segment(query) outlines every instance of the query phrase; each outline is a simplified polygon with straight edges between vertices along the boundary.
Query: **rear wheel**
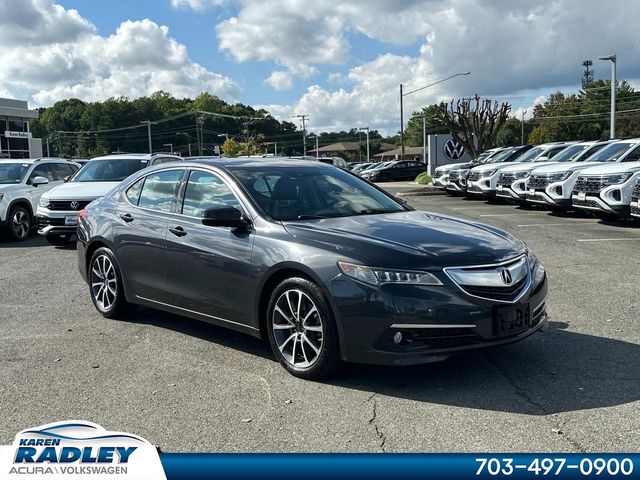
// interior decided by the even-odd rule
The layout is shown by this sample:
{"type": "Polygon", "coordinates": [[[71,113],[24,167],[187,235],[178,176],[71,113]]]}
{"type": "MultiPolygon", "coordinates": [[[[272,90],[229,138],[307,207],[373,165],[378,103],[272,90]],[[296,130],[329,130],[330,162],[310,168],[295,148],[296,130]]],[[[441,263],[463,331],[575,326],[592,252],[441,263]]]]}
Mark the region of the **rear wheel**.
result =
{"type": "Polygon", "coordinates": [[[100,314],[107,318],[117,318],[123,316],[135,307],[126,301],[122,279],[120,271],[113,254],[108,248],[103,247],[96,250],[92,256],[89,265],[88,274],[90,294],[94,305],[100,314]]]}
{"type": "Polygon", "coordinates": [[[8,222],[8,235],[10,240],[17,241],[24,241],[29,235],[33,224],[31,215],[27,209],[21,206],[15,206],[9,211],[8,222]]]}
{"type": "Polygon", "coordinates": [[[49,244],[56,246],[63,246],[69,243],[71,240],[72,234],[45,234],[45,238],[49,244]]]}
{"type": "Polygon", "coordinates": [[[339,346],[337,330],[334,318],[321,290],[318,286],[306,279],[295,277],[281,282],[272,293],[267,314],[268,323],[267,327],[270,344],[274,354],[284,368],[296,377],[307,379],[318,379],[336,371],[340,364],[339,346]]]}

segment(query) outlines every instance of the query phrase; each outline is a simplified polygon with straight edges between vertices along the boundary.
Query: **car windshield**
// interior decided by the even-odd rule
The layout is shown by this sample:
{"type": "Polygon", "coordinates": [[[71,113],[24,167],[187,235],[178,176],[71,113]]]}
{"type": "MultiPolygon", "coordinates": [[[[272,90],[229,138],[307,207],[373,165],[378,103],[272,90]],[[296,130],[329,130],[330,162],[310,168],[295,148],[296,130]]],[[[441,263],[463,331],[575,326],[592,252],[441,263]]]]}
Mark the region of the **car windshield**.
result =
{"type": "Polygon", "coordinates": [[[588,145],[575,144],[577,145],[572,145],[562,150],[553,157],[553,162],[569,162],[574,161],[576,157],[580,155],[584,151],[592,146],[587,144],[588,145]]]}
{"type": "Polygon", "coordinates": [[[119,182],[125,179],[132,174],[146,167],[148,162],[146,159],[114,159],[112,160],[93,160],[88,162],[71,180],[73,182],[119,182]]]}
{"type": "Polygon", "coordinates": [[[597,152],[588,159],[589,162],[601,162],[616,161],[629,150],[636,147],[639,143],[630,143],[623,142],[619,143],[616,143],[609,145],[597,152]]]}
{"type": "Polygon", "coordinates": [[[0,163],[0,184],[17,184],[21,182],[25,176],[29,168],[29,164],[23,163],[0,163]]]}
{"type": "Polygon", "coordinates": [[[231,168],[232,172],[261,208],[272,218],[280,221],[303,220],[398,212],[406,210],[403,206],[391,197],[357,177],[341,170],[318,166],[299,167],[285,166],[263,166],[251,168],[243,167],[231,168]]]}
{"type": "Polygon", "coordinates": [[[510,148],[505,150],[488,159],[485,163],[489,164],[492,163],[498,163],[504,161],[508,158],[510,157],[510,155],[516,151],[516,148],[510,148]]]}
{"type": "Polygon", "coordinates": [[[519,162],[530,162],[532,161],[543,152],[545,151],[545,147],[539,146],[531,149],[519,157],[514,161],[519,162]]]}

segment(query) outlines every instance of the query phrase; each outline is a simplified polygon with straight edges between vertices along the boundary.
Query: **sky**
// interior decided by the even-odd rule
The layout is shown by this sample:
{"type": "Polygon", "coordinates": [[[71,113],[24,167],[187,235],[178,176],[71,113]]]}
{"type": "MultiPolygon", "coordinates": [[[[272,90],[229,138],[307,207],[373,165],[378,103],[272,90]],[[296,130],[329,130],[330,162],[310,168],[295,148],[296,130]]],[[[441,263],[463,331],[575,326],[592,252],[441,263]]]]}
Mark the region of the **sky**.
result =
{"type": "Polygon", "coordinates": [[[579,89],[583,59],[593,59],[596,78],[609,78],[609,64],[596,58],[611,53],[618,53],[618,78],[637,84],[640,77],[640,31],[637,27],[640,3],[636,0],[314,0],[56,0],[0,0],[0,42],[3,46],[3,67],[0,71],[0,96],[27,99],[32,107],[48,106],[60,99],[76,97],[90,102],[120,95],[135,98],[163,89],[179,97],[194,97],[205,90],[226,100],[265,108],[278,118],[293,121],[296,114],[308,114],[311,131],[350,129],[365,126],[392,134],[399,129],[399,84],[409,91],[461,72],[472,72],[404,97],[405,114],[435,102],[477,94],[513,104],[512,114],[530,116],[534,105],[555,91],[574,92],[579,89]]]}

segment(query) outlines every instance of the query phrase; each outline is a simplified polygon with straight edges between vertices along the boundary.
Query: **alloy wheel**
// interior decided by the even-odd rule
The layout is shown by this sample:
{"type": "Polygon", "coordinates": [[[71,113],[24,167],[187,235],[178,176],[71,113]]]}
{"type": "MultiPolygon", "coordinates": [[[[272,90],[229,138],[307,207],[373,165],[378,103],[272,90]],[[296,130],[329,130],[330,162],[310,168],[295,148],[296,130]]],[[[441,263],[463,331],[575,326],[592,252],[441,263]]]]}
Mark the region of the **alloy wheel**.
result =
{"type": "Polygon", "coordinates": [[[291,365],[297,368],[306,368],[312,366],[319,358],[323,344],[323,323],[317,307],[309,295],[298,289],[291,289],[284,292],[276,301],[272,316],[272,326],[275,342],[285,360],[291,365]]]}
{"type": "Polygon", "coordinates": [[[99,310],[104,311],[110,310],[116,301],[117,284],[117,280],[115,268],[110,258],[106,255],[98,255],[93,262],[91,272],[91,292],[99,310]]]}
{"type": "Polygon", "coordinates": [[[15,237],[20,240],[25,239],[28,235],[31,225],[31,221],[28,213],[21,209],[15,210],[15,212],[11,220],[11,224],[15,237]]]}

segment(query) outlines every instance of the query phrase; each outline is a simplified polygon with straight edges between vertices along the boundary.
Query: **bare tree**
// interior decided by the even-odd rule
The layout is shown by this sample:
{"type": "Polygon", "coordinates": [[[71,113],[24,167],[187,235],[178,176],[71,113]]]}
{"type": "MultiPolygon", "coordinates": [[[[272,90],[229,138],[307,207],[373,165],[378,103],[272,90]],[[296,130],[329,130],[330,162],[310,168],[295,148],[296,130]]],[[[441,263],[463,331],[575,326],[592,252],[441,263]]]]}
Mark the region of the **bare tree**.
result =
{"type": "Polygon", "coordinates": [[[437,110],[435,117],[446,126],[455,140],[463,145],[471,157],[475,158],[486,149],[492,147],[498,132],[507,119],[511,108],[509,103],[500,103],[487,99],[482,99],[477,95],[473,98],[466,98],[452,101],[448,103],[443,102],[436,106],[437,110]]]}

